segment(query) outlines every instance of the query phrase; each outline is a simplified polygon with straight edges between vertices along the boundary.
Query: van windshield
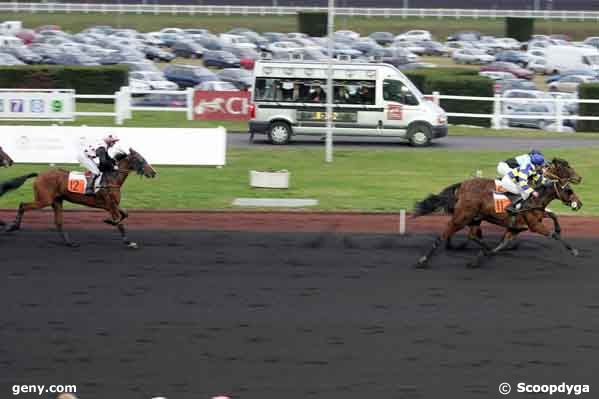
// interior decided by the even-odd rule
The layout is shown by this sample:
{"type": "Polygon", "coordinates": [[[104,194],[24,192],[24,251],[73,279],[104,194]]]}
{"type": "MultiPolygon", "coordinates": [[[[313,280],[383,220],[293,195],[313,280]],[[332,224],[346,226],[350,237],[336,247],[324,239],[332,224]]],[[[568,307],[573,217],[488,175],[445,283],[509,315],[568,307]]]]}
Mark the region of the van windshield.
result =
{"type": "Polygon", "coordinates": [[[584,63],[588,65],[590,65],[599,66],[599,55],[588,55],[584,57],[584,63]]]}
{"type": "Polygon", "coordinates": [[[412,90],[406,85],[402,82],[398,80],[385,79],[383,83],[383,99],[386,101],[392,101],[397,102],[408,105],[419,105],[419,97],[413,94],[412,90]]]}

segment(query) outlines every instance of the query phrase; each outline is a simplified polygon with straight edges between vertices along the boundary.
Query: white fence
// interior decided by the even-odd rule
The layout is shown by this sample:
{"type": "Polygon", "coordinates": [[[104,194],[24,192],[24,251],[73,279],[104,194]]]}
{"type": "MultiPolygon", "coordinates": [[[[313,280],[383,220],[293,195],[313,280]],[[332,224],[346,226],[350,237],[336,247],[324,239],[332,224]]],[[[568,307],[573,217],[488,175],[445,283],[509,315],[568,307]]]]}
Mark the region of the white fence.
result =
{"type": "MultiPolygon", "coordinates": [[[[52,13],[56,12],[75,13],[124,13],[147,14],[169,14],[174,15],[181,14],[194,15],[198,14],[211,15],[217,14],[226,15],[291,15],[304,11],[314,11],[327,12],[327,7],[249,6],[233,6],[189,5],[129,4],[104,4],[72,3],[32,3],[16,2],[0,2],[0,12],[11,12],[52,13]]],[[[368,8],[340,7],[335,9],[336,14],[341,16],[394,17],[410,17],[461,18],[491,18],[520,17],[544,19],[573,20],[588,20],[599,21],[599,11],[527,10],[466,9],[399,8],[368,8]]]]}
{"type": "MultiPolygon", "coordinates": [[[[491,120],[492,129],[501,129],[504,125],[503,120],[516,119],[547,120],[556,123],[557,131],[562,131],[563,120],[599,120],[599,116],[589,116],[567,115],[563,111],[566,104],[577,103],[599,104],[599,100],[568,99],[558,98],[540,98],[536,99],[524,98],[505,98],[498,95],[491,97],[460,96],[444,95],[435,92],[425,97],[439,104],[443,100],[457,100],[489,102],[493,102],[493,113],[470,113],[448,112],[446,116],[453,117],[480,118],[491,120]],[[504,113],[506,110],[503,104],[528,103],[553,104],[554,114],[522,114],[504,113]]],[[[76,98],[115,98],[115,112],[76,112],[75,115],[103,116],[114,116],[116,124],[122,124],[124,120],[132,118],[132,111],[186,112],[187,120],[193,120],[193,89],[189,88],[185,91],[131,91],[129,87],[124,87],[114,95],[76,95],[76,98]],[[132,105],[132,94],[145,94],[145,93],[186,95],[186,106],[178,108],[174,107],[142,107],[132,105]]]]}
{"type": "Polygon", "coordinates": [[[441,100],[487,101],[488,102],[493,102],[493,114],[473,113],[464,113],[448,112],[447,117],[461,117],[490,119],[492,128],[500,130],[503,126],[503,120],[515,119],[544,120],[555,122],[557,131],[559,132],[563,131],[563,120],[594,120],[599,121],[599,116],[581,116],[564,114],[564,105],[574,103],[579,104],[583,103],[594,104],[599,104],[599,100],[570,99],[556,98],[507,98],[496,95],[493,97],[482,97],[464,96],[442,95],[435,91],[433,94],[427,97],[439,105],[441,100]],[[504,113],[504,109],[503,104],[513,104],[516,103],[553,104],[554,114],[522,114],[504,113]]]}

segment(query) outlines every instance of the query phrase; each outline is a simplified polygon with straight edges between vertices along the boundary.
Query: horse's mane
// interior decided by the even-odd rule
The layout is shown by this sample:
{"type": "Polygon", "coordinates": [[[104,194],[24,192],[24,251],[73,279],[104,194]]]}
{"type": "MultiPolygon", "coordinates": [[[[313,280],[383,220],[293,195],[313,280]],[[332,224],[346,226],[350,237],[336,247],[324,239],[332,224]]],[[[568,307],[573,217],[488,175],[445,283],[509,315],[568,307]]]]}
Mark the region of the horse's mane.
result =
{"type": "Polygon", "coordinates": [[[554,157],[556,158],[553,158],[551,163],[557,165],[555,166],[567,168],[569,167],[569,164],[567,160],[560,158],[554,157]]]}

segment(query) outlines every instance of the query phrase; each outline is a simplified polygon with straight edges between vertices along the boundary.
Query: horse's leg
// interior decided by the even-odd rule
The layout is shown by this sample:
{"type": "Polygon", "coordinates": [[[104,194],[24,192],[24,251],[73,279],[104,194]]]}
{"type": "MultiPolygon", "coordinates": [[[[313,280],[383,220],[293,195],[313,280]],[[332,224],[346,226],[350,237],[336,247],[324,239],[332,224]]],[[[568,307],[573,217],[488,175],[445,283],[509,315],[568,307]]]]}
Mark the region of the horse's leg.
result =
{"type": "Polygon", "coordinates": [[[557,216],[554,212],[550,211],[546,211],[545,214],[545,216],[550,217],[548,218],[552,219],[554,226],[554,233],[559,236],[561,236],[561,227],[558,220],[557,216]]]}
{"type": "Polygon", "coordinates": [[[118,231],[120,232],[123,243],[129,247],[134,249],[138,248],[138,247],[137,243],[130,241],[127,235],[124,225],[120,222],[117,226],[118,231]]]}
{"type": "Polygon", "coordinates": [[[482,250],[486,252],[491,251],[491,247],[482,240],[482,230],[480,227],[480,223],[477,225],[471,225],[468,237],[468,239],[474,242],[479,245],[482,249],[482,250]]]}
{"type": "Polygon", "coordinates": [[[118,204],[112,197],[110,193],[104,193],[103,199],[105,203],[105,207],[104,209],[108,211],[111,215],[111,219],[105,219],[104,222],[110,225],[116,226],[123,221],[123,215],[118,204]]]}
{"type": "Polygon", "coordinates": [[[467,264],[467,267],[472,268],[476,268],[480,267],[480,264],[483,259],[490,255],[494,255],[507,247],[511,242],[515,238],[516,234],[508,230],[504,235],[501,242],[494,248],[487,252],[483,250],[481,250],[475,259],[467,264]]]}
{"type": "Polygon", "coordinates": [[[579,250],[573,247],[567,242],[561,238],[560,234],[556,232],[551,232],[541,221],[535,220],[528,220],[528,226],[531,231],[540,234],[548,238],[554,239],[558,241],[575,257],[579,255],[579,250]]]}
{"type": "Polygon", "coordinates": [[[44,208],[52,204],[51,200],[42,199],[40,198],[34,202],[28,203],[20,203],[15,220],[6,230],[8,232],[16,231],[20,229],[22,220],[24,213],[31,210],[35,210],[44,208]]]}
{"type": "Polygon", "coordinates": [[[428,252],[419,259],[416,266],[418,268],[426,268],[430,259],[434,254],[442,242],[448,242],[455,233],[463,228],[467,225],[467,218],[464,216],[456,217],[454,214],[448,224],[446,229],[441,236],[436,238],[428,252]]]}
{"type": "Polygon", "coordinates": [[[72,247],[78,247],[78,244],[70,240],[68,233],[63,230],[63,203],[62,199],[58,199],[53,202],[52,206],[54,211],[55,224],[58,232],[61,236],[65,245],[72,247]]]}

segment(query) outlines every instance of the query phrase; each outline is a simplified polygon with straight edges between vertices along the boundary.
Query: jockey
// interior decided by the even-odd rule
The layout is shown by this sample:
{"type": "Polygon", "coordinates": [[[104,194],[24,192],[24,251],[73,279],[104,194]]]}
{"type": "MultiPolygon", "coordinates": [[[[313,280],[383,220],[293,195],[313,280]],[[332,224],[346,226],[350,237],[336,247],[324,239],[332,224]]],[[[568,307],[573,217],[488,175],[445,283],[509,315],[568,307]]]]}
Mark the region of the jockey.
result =
{"type": "Polygon", "coordinates": [[[501,184],[505,189],[514,194],[519,194],[520,198],[512,203],[506,210],[510,212],[516,212],[520,210],[522,206],[522,201],[526,201],[531,196],[536,198],[540,195],[534,189],[537,185],[545,183],[545,179],[543,175],[543,168],[545,164],[545,159],[541,153],[532,151],[529,155],[530,163],[524,166],[519,166],[512,168],[505,174],[501,180],[501,184]]]}
{"type": "Polygon", "coordinates": [[[537,154],[544,158],[543,154],[539,150],[532,149],[529,153],[520,155],[506,160],[498,163],[497,168],[498,177],[502,178],[511,170],[515,168],[524,168],[528,165],[531,165],[531,157],[535,154],[537,154]]]}
{"type": "Polygon", "coordinates": [[[91,144],[85,147],[82,152],[78,155],[78,160],[82,166],[92,173],[92,186],[95,186],[96,179],[104,172],[109,171],[114,169],[114,161],[110,156],[108,152],[120,139],[114,135],[110,134],[106,136],[98,143],[91,144]]]}

